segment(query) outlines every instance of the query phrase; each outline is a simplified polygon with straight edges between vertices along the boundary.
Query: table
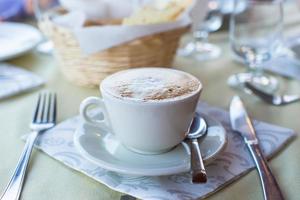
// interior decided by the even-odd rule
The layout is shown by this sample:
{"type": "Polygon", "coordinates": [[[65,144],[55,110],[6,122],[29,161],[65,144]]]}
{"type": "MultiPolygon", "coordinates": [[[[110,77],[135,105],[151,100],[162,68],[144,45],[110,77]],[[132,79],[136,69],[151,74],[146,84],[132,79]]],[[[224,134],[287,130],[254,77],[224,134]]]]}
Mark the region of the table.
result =
{"type": "MultiPolygon", "coordinates": [[[[45,90],[55,91],[58,95],[58,122],[78,114],[78,106],[85,97],[99,95],[98,89],[89,89],[76,86],[68,82],[59,71],[58,65],[52,57],[33,52],[9,62],[21,66],[38,74],[47,80],[47,85],[37,90],[0,101],[0,192],[4,189],[14,169],[24,145],[19,137],[29,131],[28,125],[30,121],[38,92],[45,90]]],[[[204,88],[201,99],[212,105],[227,109],[229,103],[233,95],[238,94],[243,98],[251,115],[257,119],[291,128],[300,134],[300,102],[282,107],[269,106],[255,97],[246,95],[233,90],[227,86],[226,81],[230,74],[246,70],[242,66],[232,60],[226,32],[212,34],[211,41],[221,46],[223,53],[219,59],[207,62],[197,62],[189,59],[175,58],[174,67],[194,74],[202,81],[204,88]]],[[[22,199],[29,200],[39,200],[62,199],[66,200],[87,199],[119,199],[121,194],[112,190],[88,177],[69,168],[38,151],[34,150],[30,164],[25,186],[22,195],[22,199]]],[[[281,187],[286,199],[299,199],[300,191],[300,138],[298,137],[270,161],[270,165],[281,187]]],[[[212,200],[235,199],[251,200],[262,199],[262,193],[257,172],[253,171],[208,198],[212,200]]],[[[300,81],[279,78],[281,82],[281,90],[288,93],[300,93],[300,81]]],[[[287,34],[294,34],[300,31],[299,18],[292,14],[293,18],[286,23],[287,34]]],[[[291,6],[290,10],[296,14],[300,12],[291,6]]]]}

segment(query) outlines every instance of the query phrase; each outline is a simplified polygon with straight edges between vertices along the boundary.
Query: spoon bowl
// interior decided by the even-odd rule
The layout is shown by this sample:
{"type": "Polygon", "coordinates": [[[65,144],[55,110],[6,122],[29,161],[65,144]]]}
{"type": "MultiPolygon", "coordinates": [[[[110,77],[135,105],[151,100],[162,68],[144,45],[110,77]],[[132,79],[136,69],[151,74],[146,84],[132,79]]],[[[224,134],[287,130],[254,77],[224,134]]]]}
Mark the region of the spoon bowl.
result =
{"type": "Polygon", "coordinates": [[[188,132],[187,138],[190,142],[191,154],[191,164],[192,182],[195,183],[203,183],[207,182],[207,179],[206,172],[201,154],[199,146],[198,139],[199,139],[206,135],[207,131],[207,125],[204,119],[197,114],[196,114],[194,118],[190,127],[189,134],[188,132]]]}
{"type": "Polygon", "coordinates": [[[193,119],[192,123],[190,127],[189,132],[187,136],[188,139],[198,139],[206,135],[207,131],[207,124],[205,120],[201,117],[196,114],[196,115],[193,119]]]}

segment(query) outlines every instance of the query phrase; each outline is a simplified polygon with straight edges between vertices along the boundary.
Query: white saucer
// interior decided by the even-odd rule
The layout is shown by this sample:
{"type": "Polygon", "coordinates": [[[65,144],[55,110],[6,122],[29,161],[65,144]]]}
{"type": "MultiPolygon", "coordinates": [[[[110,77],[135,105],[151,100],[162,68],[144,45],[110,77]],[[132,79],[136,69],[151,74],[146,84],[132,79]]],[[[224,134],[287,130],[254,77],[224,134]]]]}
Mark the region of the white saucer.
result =
{"type": "MultiPolygon", "coordinates": [[[[106,133],[90,125],[83,123],[77,129],[74,135],[74,142],[75,146],[82,156],[102,168],[112,171],[124,174],[148,176],[155,176],[175,174],[190,171],[190,153],[189,148],[186,143],[183,142],[169,152],[157,155],[145,155],[136,153],[129,150],[120,143],[114,136],[109,133],[106,133]]],[[[212,161],[215,157],[225,146],[227,141],[225,129],[223,127],[219,122],[207,116],[202,115],[206,120],[208,124],[208,131],[206,137],[201,141],[200,146],[205,165],[212,161]]]]}
{"type": "Polygon", "coordinates": [[[42,39],[41,33],[34,27],[30,25],[20,23],[10,22],[2,22],[0,25],[0,61],[1,61],[13,58],[23,54],[35,47],[42,39]]]}

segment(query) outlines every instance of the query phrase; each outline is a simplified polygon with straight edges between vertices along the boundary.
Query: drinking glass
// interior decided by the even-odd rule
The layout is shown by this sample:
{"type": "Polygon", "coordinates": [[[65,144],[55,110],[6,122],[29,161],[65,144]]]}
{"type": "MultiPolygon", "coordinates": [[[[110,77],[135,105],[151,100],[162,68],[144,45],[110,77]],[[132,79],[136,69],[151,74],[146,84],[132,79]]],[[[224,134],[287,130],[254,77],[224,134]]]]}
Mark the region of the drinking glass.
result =
{"type": "MultiPolygon", "coordinates": [[[[230,21],[230,39],[231,47],[237,59],[244,62],[248,67],[248,72],[235,74],[229,77],[228,82],[229,85],[236,88],[244,88],[244,83],[248,81],[260,88],[268,92],[274,92],[278,86],[278,81],[273,76],[267,75],[263,72],[262,65],[276,55],[280,49],[282,38],[283,12],[282,1],[274,0],[248,0],[246,7],[242,10],[236,10],[232,13],[230,21]]],[[[237,6],[240,0],[235,0],[235,9],[237,6]]]]}
{"type": "MultiPolygon", "coordinates": [[[[55,7],[59,6],[58,5],[58,1],[56,0],[33,0],[34,12],[36,18],[39,24],[40,23],[44,20],[43,19],[45,14],[55,7]]],[[[50,40],[44,35],[44,39],[36,48],[38,52],[45,54],[51,54],[53,50],[54,46],[53,47],[53,42],[50,40]]]]}
{"type": "Polygon", "coordinates": [[[214,59],[220,56],[221,50],[219,47],[215,45],[208,42],[208,37],[209,33],[216,31],[220,28],[222,24],[223,16],[220,10],[220,4],[219,0],[209,0],[208,3],[208,12],[204,20],[193,33],[193,41],[189,42],[186,46],[178,50],[178,55],[186,57],[191,57],[197,60],[202,61],[207,60],[214,59]]]}

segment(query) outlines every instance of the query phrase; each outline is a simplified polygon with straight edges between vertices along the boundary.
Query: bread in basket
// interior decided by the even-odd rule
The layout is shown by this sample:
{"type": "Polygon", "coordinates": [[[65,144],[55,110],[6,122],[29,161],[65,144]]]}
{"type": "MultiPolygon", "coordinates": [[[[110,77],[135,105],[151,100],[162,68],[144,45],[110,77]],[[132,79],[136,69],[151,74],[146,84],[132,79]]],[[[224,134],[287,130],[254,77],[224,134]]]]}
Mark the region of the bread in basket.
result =
{"type": "MultiPolygon", "coordinates": [[[[98,86],[101,80],[105,78],[106,76],[121,70],[138,67],[167,67],[171,66],[175,54],[179,43],[180,37],[189,30],[188,26],[181,27],[174,29],[138,38],[128,42],[91,54],[85,54],[80,47],[79,43],[72,30],[66,27],[58,25],[48,18],[46,18],[38,23],[41,29],[54,44],[56,56],[60,65],[61,70],[67,79],[78,85],[90,87],[98,86]]],[[[157,17],[153,21],[144,16],[151,16],[153,11],[158,17],[160,12],[163,17],[164,15],[163,22],[166,22],[166,13],[162,11],[152,10],[148,7],[144,7],[143,9],[151,10],[146,15],[141,9],[128,18],[122,20],[125,25],[148,24],[158,23],[157,17]],[[143,13],[143,18],[139,20],[138,12],[143,13]]],[[[120,20],[101,20],[97,21],[86,21],[84,26],[105,26],[107,23],[112,24],[122,23],[120,20]]],[[[177,12],[176,16],[173,14],[170,20],[175,20],[178,15],[183,11],[183,6],[179,9],[175,10],[177,12]]],[[[60,9],[54,12],[62,14],[67,12],[60,9]]],[[[174,8],[172,8],[170,12],[174,12],[174,8]]],[[[182,0],[186,2],[191,0],[182,0]]],[[[166,7],[167,11],[170,7],[166,7]]],[[[178,0],[171,0],[177,2],[178,0]]]]}

